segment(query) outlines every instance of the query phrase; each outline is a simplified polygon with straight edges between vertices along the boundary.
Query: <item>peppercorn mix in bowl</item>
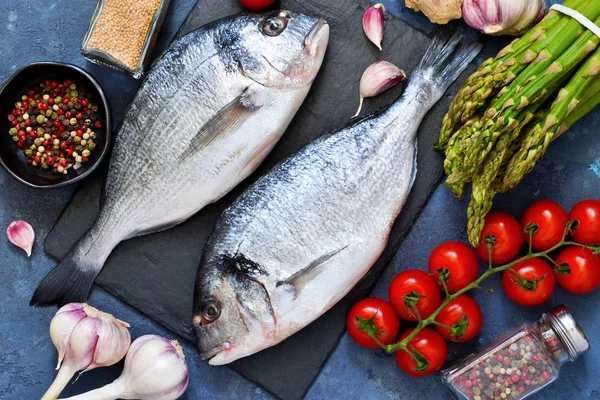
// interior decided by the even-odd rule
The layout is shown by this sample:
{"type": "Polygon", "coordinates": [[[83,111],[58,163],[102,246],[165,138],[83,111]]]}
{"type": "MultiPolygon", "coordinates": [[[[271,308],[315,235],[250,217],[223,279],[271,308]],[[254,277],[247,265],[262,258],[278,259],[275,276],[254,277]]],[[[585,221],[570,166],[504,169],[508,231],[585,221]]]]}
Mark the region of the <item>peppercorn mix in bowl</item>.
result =
{"type": "Polygon", "coordinates": [[[91,173],[100,163],[106,155],[110,146],[111,122],[109,105],[101,87],[95,79],[81,68],[68,64],[49,62],[39,62],[26,65],[14,74],[0,89],[0,163],[15,179],[28,186],[38,188],[57,188],[80,181],[91,173]]]}

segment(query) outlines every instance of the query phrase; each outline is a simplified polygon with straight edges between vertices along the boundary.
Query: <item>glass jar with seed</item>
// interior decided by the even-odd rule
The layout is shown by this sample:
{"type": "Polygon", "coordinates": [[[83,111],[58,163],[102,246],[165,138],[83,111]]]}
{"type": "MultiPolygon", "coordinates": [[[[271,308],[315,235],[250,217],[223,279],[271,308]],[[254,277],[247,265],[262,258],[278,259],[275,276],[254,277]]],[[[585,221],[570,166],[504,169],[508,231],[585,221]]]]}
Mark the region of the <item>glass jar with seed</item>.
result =
{"type": "Polygon", "coordinates": [[[143,77],[144,70],[169,5],[170,0],[98,0],[98,3],[82,45],[82,54],[92,62],[128,72],[138,79],[143,77]]]}
{"type": "Polygon", "coordinates": [[[443,380],[456,399],[483,400],[509,399],[518,400],[523,399],[545,387],[558,378],[560,366],[569,361],[573,361],[589,348],[589,343],[583,332],[569,311],[565,306],[557,306],[535,323],[525,322],[500,335],[490,343],[451,367],[442,371],[443,380]]]}

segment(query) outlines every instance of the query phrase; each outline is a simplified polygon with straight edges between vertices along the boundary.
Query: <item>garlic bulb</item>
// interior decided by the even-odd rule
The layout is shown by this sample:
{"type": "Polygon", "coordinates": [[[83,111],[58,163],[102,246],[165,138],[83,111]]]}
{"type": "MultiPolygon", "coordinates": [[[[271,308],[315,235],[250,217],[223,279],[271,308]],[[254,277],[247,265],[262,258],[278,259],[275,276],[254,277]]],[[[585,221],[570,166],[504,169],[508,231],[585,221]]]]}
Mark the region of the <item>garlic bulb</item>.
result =
{"type": "Polygon", "coordinates": [[[364,99],[370,97],[376,96],[396,85],[406,78],[405,72],[393,64],[386,61],[380,61],[372,64],[365,70],[361,78],[360,85],[360,100],[359,107],[354,117],[358,116],[361,112],[364,99]]]}
{"type": "Polygon", "coordinates": [[[30,257],[32,249],[35,239],[35,233],[32,227],[28,222],[22,220],[18,220],[11,223],[7,229],[7,236],[10,242],[17,246],[21,248],[26,252],[28,257],[30,257]]]}
{"type": "Polygon", "coordinates": [[[71,397],[63,400],[113,400],[118,398],[127,399],[156,400],[174,400],[178,398],[186,391],[189,381],[189,374],[183,351],[177,341],[173,341],[154,335],[146,335],[137,339],[132,343],[125,360],[124,369],[120,377],[113,382],[101,388],[76,396],[71,397]]]}
{"type": "Polygon", "coordinates": [[[124,357],[131,342],[131,338],[128,329],[129,325],[109,314],[98,310],[84,303],[70,303],[58,310],[50,325],[50,335],[59,355],[57,367],[59,371],[54,382],[41,400],[55,400],[76,372],[80,371],[85,372],[98,367],[113,365],[118,362],[124,357]]]}
{"type": "Polygon", "coordinates": [[[379,3],[368,8],[365,12],[363,18],[363,27],[365,34],[370,41],[378,47],[381,52],[382,49],[381,43],[384,35],[385,23],[384,16],[385,10],[384,5],[379,3]]]}
{"type": "Polygon", "coordinates": [[[416,11],[421,11],[432,22],[438,24],[447,24],[450,20],[459,19],[462,14],[461,6],[462,7],[463,0],[406,0],[405,2],[406,6],[416,11]]]}
{"type": "Polygon", "coordinates": [[[501,35],[506,35],[519,36],[528,30],[543,18],[546,13],[546,4],[545,0],[465,0],[463,6],[463,18],[468,25],[487,34],[496,36],[501,35]]]}

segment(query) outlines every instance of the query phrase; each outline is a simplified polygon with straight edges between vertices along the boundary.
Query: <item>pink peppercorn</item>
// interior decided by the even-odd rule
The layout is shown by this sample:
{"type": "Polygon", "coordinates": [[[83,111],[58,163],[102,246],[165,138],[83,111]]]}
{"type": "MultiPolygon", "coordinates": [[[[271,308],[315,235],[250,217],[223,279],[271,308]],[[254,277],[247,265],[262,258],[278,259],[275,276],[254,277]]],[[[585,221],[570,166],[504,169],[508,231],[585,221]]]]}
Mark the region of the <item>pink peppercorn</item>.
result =
{"type": "Polygon", "coordinates": [[[546,371],[545,370],[542,374],[543,379],[546,381],[548,381],[550,378],[550,376],[548,372],[546,371]]]}

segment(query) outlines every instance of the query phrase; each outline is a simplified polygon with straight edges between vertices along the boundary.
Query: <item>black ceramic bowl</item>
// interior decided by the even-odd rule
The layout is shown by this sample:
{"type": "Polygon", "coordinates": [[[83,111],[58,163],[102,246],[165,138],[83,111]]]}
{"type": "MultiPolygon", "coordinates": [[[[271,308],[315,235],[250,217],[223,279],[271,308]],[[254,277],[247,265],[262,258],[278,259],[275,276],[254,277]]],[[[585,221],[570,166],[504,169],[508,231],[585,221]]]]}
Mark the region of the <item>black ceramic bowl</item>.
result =
{"type": "Polygon", "coordinates": [[[0,89],[0,164],[18,181],[30,187],[47,189],[62,187],[80,181],[93,172],[101,162],[107,154],[110,147],[111,121],[109,105],[101,87],[93,77],[81,68],[68,64],[53,62],[37,62],[26,65],[15,73],[0,89]],[[16,101],[20,100],[20,96],[44,80],[48,79],[62,81],[70,79],[90,95],[90,101],[98,106],[98,113],[102,122],[102,127],[94,130],[97,134],[96,147],[89,157],[89,162],[84,164],[77,170],[70,168],[68,174],[62,175],[53,174],[27,164],[23,150],[16,145],[9,133],[11,125],[7,117],[13,108],[16,101]]]}

